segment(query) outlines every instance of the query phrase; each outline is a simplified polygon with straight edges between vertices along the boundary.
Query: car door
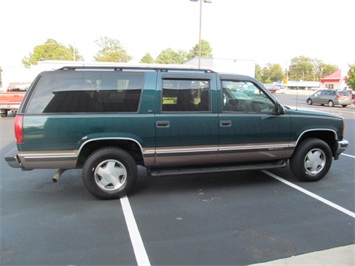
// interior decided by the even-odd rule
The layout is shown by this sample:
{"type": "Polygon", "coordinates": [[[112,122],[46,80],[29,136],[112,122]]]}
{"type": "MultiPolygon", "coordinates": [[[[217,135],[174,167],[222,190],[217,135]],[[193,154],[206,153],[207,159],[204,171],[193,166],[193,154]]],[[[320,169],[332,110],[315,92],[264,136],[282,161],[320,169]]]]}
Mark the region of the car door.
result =
{"type": "Polygon", "coordinates": [[[216,98],[211,95],[216,93],[215,85],[216,87],[215,74],[209,73],[203,73],[188,71],[188,73],[166,73],[162,72],[158,74],[156,102],[156,165],[160,167],[203,165],[216,163],[218,148],[218,119],[216,98]]]}
{"type": "Polygon", "coordinates": [[[322,102],[322,95],[323,91],[318,91],[317,94],[316,92],[312,98],[312,102],[315,104],[321,104],[322,102]]]}
{"type": "Polygon", "coordinates": [[[247,80],[227,78],[220,81],[221,89],[221,105],[219,119],[219,150],[218,161],[228,163],[248,162],[259,161],[257,162],[276,160],[284,158],[288,154],[290,147],[290,119],[288,115],[283,112],[277,112],[278,109],[277,102],[274,98],[264,91],[256,84],[247,80]]]}
{"type": "Polygon", "coordinates": [[[331,94],[330,96],[330,91],[326,90],[322,90],[319,97],[319,101],[316,103],[323,104],[328,104],[329,99],[330,101],[331,94]]]}

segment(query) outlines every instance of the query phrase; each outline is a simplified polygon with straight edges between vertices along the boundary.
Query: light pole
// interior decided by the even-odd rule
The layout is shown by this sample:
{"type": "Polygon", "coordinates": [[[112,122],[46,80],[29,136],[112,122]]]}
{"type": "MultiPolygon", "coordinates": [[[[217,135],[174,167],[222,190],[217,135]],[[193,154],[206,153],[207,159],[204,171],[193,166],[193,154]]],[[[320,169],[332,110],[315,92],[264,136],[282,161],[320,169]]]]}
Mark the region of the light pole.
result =
{"type": "Polygon", "coordinates": [[[202,1],[206,3],[210,3],[213,1],[211,0],[189,0],[195,2],[199,1],[200,2],[199,17],[199,42],[198,59],[198,67],[200,70],[201,66],[201,41],[202,23],[202,1]]]}

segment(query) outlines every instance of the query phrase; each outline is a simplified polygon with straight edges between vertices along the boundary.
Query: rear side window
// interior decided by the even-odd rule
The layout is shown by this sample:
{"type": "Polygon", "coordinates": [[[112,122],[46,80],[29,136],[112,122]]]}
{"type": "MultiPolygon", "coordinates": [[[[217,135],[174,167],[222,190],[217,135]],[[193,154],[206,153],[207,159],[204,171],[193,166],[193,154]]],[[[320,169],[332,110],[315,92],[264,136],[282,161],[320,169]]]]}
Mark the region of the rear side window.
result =
{"type": "Polygon", "coordinates": [[[350,96],[349,92],[347,91],[339,91],[339,93],[338,91],[339,95],[346,96],[350,96]]]}
{"type": "Polygon", "coordinates": [[[188,112],[207,111],[211,111],[210,96],[210,80],[200,80],[178,79],[163,79],[162,98],[162,112],[188,112]]]}
{"type": "Polygon", "coordinates": [[[103,71],[63,71],[44,74],[39,81],[26,109],[26,113],[63,113],[92,112],[96,113],[109,112],[137,112],[139,107],[140,97],[144,82],[144,73],[134,73],[103,71]]]}

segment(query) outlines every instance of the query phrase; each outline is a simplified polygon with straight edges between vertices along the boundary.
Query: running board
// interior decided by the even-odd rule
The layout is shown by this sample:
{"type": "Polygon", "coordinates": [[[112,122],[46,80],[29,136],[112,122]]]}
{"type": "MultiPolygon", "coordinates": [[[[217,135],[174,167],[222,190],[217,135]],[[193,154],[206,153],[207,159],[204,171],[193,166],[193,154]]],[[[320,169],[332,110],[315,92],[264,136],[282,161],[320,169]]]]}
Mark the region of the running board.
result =
{"type": "Polygon", "coordinates": [[[164,168],[160,169],[148,170],[148,174],[152,176],[164,176],[177,175],[196,174],[207,173],[230,172],[238,171],[253,170],[262,170],[269,169],[286,167],[288,161],[284,160],[257,164],[243,165],[229,165],[223,166],[205,167],[183,168],[164,168]]]}

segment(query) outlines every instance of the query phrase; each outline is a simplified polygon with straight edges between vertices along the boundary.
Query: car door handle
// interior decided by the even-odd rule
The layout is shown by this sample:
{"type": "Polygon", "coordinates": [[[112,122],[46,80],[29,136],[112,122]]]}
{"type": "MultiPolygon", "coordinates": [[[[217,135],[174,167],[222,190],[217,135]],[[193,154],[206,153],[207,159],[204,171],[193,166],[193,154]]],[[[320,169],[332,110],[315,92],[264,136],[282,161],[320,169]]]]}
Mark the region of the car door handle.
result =
{"type": "Polygon", "coordinates": [[[159,128],[169,128],[170,126],[170,121],[157,121],[156,123],[156,127],[159,128]]]}
{"type": "Polygon", "coordinates": [[[231,127],[232,125],[232,121],[230,120],[221,120],[220,123],[220,127],[231,127]]]}

